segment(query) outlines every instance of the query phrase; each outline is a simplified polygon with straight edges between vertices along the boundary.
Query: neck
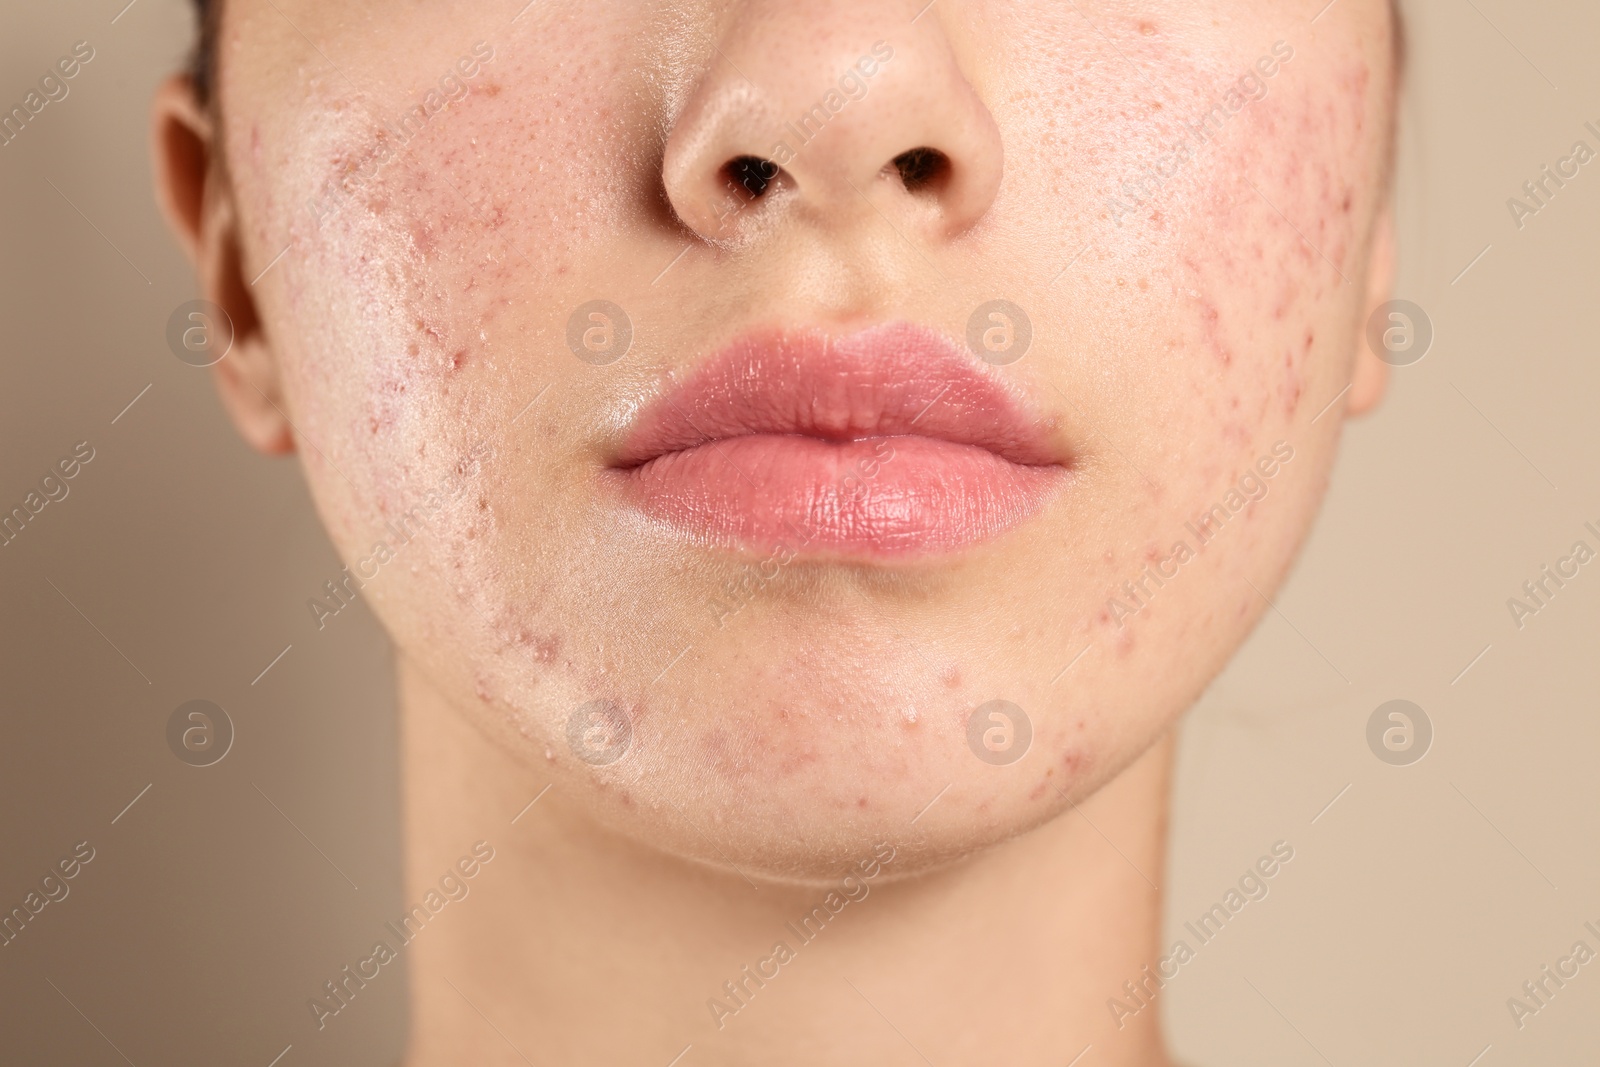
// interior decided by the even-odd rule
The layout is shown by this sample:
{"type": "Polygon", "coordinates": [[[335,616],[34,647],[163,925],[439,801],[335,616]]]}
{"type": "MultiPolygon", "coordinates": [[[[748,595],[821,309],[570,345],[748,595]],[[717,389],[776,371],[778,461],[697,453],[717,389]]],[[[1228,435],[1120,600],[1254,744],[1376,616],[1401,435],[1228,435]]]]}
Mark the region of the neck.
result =
{"type": "Polygon", "coordinates": [[[1078,809],[1020,837],[938,872],[896,881],[893,861],[805,921],[830,895],[829,887],[762,884],[679,860],[598,829],[552,789],[526,808],[546,782],[471,727],[412,670],[401,665],[404,782],[406,789],[406,906],[419,902],[482,841],[494,852],[465,882],[469,894],[438,909],[405,949],[411,976],[412,1032],[407,1067],[538,1062],[651,1063],[699,1067],[753,1063],[1067,1063],[1092,1044],[1095,1067],[1166,1067],[1155,1005],[1115,1020],[1107,1000],[1138,1008],[1123,985],[1159,956],[1160,893],[1172,741],[1169,736],[1078,809]]]}

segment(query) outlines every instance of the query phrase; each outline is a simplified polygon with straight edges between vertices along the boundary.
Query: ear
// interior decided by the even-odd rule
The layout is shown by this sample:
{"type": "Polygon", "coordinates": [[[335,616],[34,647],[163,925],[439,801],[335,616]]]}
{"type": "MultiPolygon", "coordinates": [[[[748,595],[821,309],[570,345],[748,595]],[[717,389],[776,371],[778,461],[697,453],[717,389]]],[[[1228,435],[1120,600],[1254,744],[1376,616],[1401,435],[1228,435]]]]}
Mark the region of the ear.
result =
{"type": "Polygon", "coordinates": [[[1394,212],[1391,201],[1387,200],[1375,222],[1367,273],[1367,290],[1357,337],[1357,349],[1353,363],[1350,395],[1346,407],[1346,417],[1357,417],[1371,411],[1380,401],[1386,389],[1391,368],[1372,350],[1367,338],[1366,324],[1382,305],[1391,299],[1396,275],[1396,246],[1394,212]]]}
{"type": "Polygon", "coordinates": [[[246,442],[264,454],[282,454],[294,451],[293,431],[284,407],[278,363],[263,331],[251,285],[244,272],[237,207],[222,157],[219,135],[210,112],[199,102],[189,77],[175,74],[159,86],[152,105],[152,141],[156,190],[162,212],[194,264],[203,297],[220,307],[232,322],[233,346],[211,369],[226,410],[246,442]]]}

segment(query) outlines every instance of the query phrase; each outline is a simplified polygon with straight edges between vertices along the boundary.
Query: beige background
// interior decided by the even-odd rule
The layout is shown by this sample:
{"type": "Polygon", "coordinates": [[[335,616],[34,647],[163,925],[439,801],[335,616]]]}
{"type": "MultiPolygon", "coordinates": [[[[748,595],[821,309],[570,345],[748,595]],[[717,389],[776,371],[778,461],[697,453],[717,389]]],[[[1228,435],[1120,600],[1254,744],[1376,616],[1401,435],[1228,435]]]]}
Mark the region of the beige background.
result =
{"type": "MultiPolygon", "coordinates": [[[[1401,181],[1403,264],[1399,293],[1430,312],[1438,338],[1423,362],[1398,371],[1383,410],[1352,429],[1319,528],[1277,608],[1185,725],[1168,889],[1170,931],[1204,911],[1278,838],[1293,843],[1296,858],[1163,994],[1176,1051],[1198,1065],[1447,1065],[1574,1064],[1600,1061],[1600,961],[1589,966],[1519,1032],[1505,1005],[1518,988],[1600,922],[1599,561],[1518,632],[1505,600],[1600,522],[1596,291],[1600,284],[1600,162],[1592,163],[1519,233],[1504,202],[1600,123],[1600,8],[1587,0],[1433,0],[1410,5],[1412,60],[1401,181]],[[1413,767],[1389,767],[1368,752],[1364,726],[1374,707],[1401,696],[1422,705],[1437,731],[1431,752],[1413,767]]],[[[97,456],[1,555],[0,910],[9,910],[74,842],[90,840],[96,857],[0,958],[0,1060],[20,1064],[268,1063],[291,1044],[282,1066],[389,1064],[399,1052],[403,982],[381,978],[319,1035],[304,1002],[399,907],[394,716],[385,641],[363,606],[314,631],[303,602],[339,570],[292,464],[255,458],[228,428],[206,378],[167,351],[165,321],[194,285],[154,210],[145,145],[148,97],[188,44],[188,6],[173,0],[108,1],[8,2],[0,20],[0,102],[11,105],[76,40],[89,39],[98,55],[0,158],[0,510],[9,510],[75,442],[90,440],[97,456]],[[198,696],[225,706],[239,736],[224,762],[198,770],[175,760],[163,737],[171,709],[198,696]]]]}

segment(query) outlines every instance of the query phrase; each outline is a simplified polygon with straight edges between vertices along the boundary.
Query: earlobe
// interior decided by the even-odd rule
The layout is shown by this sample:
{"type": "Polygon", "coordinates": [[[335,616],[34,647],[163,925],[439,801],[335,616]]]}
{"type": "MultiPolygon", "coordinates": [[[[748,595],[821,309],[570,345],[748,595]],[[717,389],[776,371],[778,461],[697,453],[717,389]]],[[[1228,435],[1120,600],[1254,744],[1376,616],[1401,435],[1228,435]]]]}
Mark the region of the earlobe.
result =
{"type": "Polygon", "coordinates": [[[265,336],[252,289],[245,277],[238,212],[220,155],[220,145],[211,113],[198,101],[188,76],[174,74],[158,88],[152,107],[152,132],[156,195],[165,218],[195,267],[202,296],[222,310],[231,324],[232,346],[211,370],[225,407],[245,441],[263,454],[284,454],[294,450],[292,428],[284,408],[278,362],[265,336]]]}
{"type": "Polygon", "coordinates": [[[1367,325],[1382,305],[1391,300],[1396,273],[1396,245],[1393,207],[1386,203],[1375,223],[1367,274],[1367,290],[1356,340],[1357,348],[1353,362],[1350,392],[1346,407],[1346,417],[1357,417],[1371,411],[1380,401],[1387,387],[1390,367],[1374,350],[1369,340],[1367,325]]]}

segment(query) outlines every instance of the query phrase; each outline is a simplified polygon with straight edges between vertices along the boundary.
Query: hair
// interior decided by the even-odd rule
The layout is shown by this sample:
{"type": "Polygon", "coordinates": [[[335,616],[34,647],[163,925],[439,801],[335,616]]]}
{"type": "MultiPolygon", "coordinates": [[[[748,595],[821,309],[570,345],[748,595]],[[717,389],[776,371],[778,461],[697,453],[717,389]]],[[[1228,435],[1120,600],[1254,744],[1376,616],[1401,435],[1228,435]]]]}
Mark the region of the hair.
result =
{"type": "Polygon", "coordinates": [[[196,13],[197,37],[187,64],[187,72],[197,97],[203,106],[210,106],[213,96],[216,61],[216,37],[221,11],[221,0],[194,0],[196,13]]]}

